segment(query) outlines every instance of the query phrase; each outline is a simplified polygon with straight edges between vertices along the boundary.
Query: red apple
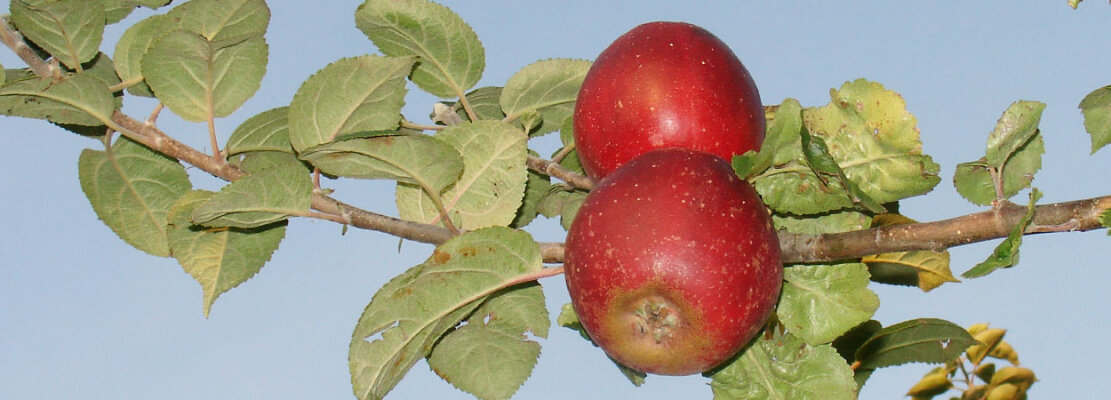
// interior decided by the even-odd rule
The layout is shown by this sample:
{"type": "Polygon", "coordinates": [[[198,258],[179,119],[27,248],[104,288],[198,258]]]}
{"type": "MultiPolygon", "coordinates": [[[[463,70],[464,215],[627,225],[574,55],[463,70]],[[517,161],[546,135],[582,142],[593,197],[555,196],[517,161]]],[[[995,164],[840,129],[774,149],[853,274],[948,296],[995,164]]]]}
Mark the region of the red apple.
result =
{"type": "Polygon", "coordinates": [[[566,241],[565,276],[572,303],[586,332],[612,359],[637,370],[662,375],[685,375],[703,372],[732,357],[760,331],[778,300],[783,274],[778,238],[766,209],[751,184],[738,178],[727,161],[708,153],[676,148],[652,150],[626,164],[601,182],[586,198],[572,223],[566,241]]]}
{"type": "Polygon", "coordinates": [[[765,131],[765,120],[759,93],[749,73],[727,45],[706,30],[692,24],[673,22],[653,22],[638,26],[617,39],[599,55],[587,74],[580,90],[574,112],[574,136],[579,158],[587,174],[597,181],[639,155],[656,148],[681,147],[712,153],[729,160],[734,156],[761,147],[765,131]]]}

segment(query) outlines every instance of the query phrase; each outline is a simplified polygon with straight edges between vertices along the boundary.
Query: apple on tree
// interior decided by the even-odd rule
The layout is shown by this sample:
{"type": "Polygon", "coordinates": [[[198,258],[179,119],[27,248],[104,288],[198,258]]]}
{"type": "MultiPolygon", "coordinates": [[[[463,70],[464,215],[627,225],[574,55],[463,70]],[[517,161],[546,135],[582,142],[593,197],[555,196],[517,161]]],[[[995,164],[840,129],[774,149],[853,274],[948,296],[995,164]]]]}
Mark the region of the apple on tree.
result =
{"type": "Polygon", "coordinates": [[[778,301],[783,275],[778,239],[770,217],[752,185],[736,176],[728,161],[705,152],[676,148],[652,150],[627,163],[601,182],[585,199],[567,234],[564,274],[572,302],[584,329],[603,350],[618,362],[639,371],[667,375],[688,375],[711,369],[736,354],[760,331],[778,301]]]}
{"type": "Polygon", "coordinates": [[[574,110],[574,138],[577,151],[586,174],[597,180],[606,176],[623,164],[652,148],[681,147],[712,153],[729,160],[735,155],[759,149],[764,138],[765,120],[759,93],[748,71],[727,45],[708,31],[692,24],[677,22],[652,22],[637,26],[617,39],[599,55],[587,74],[581,87],[574,110]]]}

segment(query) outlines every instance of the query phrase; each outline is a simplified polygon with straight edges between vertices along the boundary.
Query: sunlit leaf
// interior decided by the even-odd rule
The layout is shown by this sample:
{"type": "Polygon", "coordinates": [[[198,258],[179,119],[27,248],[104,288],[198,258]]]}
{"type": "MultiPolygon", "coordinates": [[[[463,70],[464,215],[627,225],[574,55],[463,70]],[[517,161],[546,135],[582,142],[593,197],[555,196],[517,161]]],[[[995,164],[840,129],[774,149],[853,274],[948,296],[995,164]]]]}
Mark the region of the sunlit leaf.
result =
{"type": "Polygon", "coordinates": [[[175,30],[164,35],[154,42],[142,58],[141,71],[151,89],[170,110],[189,121],[205,121],[212,118],[227,116],[236,110],[258,90],[266,70],[268,55],[268,46],[260,35],[227,47],[222,47],[200,35],[186,30],[175,30]]]}
{"type": "Polygon", "coordinates": [[[769,122],[766,132],[764,141],[758,153],[750,152],[733,158],[733,166],[738,175],[746,179],[751,179],[774,165],[787,163],[796,159],[798,147],[794,145],[800,141],[799,134],[802,129],[802,109],[798,101],[794,99],[787,99],[777,107],[775,117],[769,122]],[[793,152],[791,146],[795,147],[793,152]]]}
{"type": "MultiPolygon", "coordinates": [[[[927,292],[947,282],[960,282],[952,274],[950,267],[950,256],[948,251],[923,250],[919,251],[896,252],[865,256],[861,261],[868,266],[872,281],[891,284],[919,287],[922,291],[927,292]]],[[[911,224],[917,222],[900,214],[880,214],[873,219],[872,227],[911,224]]]]}
{"type": "Polygon", "coordinates": [[[378,291],[361,316],[352,337],[349,360],[355,394],[358,399],[382,399],[418,360],[427,356],[440,338],[479,307],[486,298],[523,274],[539,271],[543,264],[539,249],[528,233],[501,227],[493,227],[463,234],[440,245],[427,261],[395,277],[378,291]]]}
{"type": "Polygon", "coordinates": [[[1020,220],[1010,231],[1007,237],[994,249],[992,254],[984,261],[961,275],[966,278],[976,278],[988,275],[997,269],[1010,267],[1018,263],[1019,255],[1019,250],[1025,230],[1033,220],[1036,203],[1042,196],[1041,192],[1035,188],[1031,192],[1026,214],[1020,220]]]}
{"type": "Polygon", "coordinates": [[[265,151],[271,151],[289,153],[294,153],[290,142],[288,130],[289,125],[288,116],[288,107],[278,107],[258,114],[248,119],[239,125],[232,134],[223,148],[229,158],[242,153],[265,151]]]}
{"type": "Polygon", "coordinates": [[[1105,86],[1090,93],[1081,101],[1079,105],[1084,117],[1084,125],[1087,132],[1091,138],[1091,152],[1094,153],[1111,142],[1111,86],[1105,86]]]}
{"type": "Polygon", "coordinates": [[[858,209],[875,214],[885,212],[883,206],[874,200],[860,189],[853,181],[849,180],[842,169],[829,153],[829,149],[822,138],[818,136],[813,136],[802,130],[800,136],[804,157],[809,165],[824,186],[831,180],[836,180],[845,191],[851,201],[858,209]]]}
{"type": "Polygon", "coordinates": [[[360,139],[353,139],[327,143],[302,152],[301,157],[326,173],[339,176],[367,179],[390,179],[419,186],[439,195],[448,185],[457,182],[464,169],[464,160],[453,146],[436,138],[422,135],[397,135],[360,139]]]}
{"type": "Polygon", "coordinates": [[[540,344],[525,337],[528,331],[540,338],[546,337],[550,324],[542,290],[538,284],[532,284],[493,295],[466,320],[466,324],[449,332],[436,344],[428,358],[428,364],[436,373],[456,387],[481,399],[509,399],[530,375],[540,353],[540,344]]]}
{"type": "Polygon", "coordinates": [[[103,6],[94,1],[58,1],[48,2],[38,1],[12,0],[10,4],[11,20],[22,34],[66,66],[75,69],[98,54],[104,31],[106,16],[103,6]]]}
{"type": "Polygon", "coordinates": [[[103,80],[89,74],[77,74],[60,81],[48,79],[27,78],[8,82],[0,88],[0,114],[48,120],[55,123],[94,126],[104,125],[116,126],[110,119],[116,107],[115,100],[103,80]]]}
{"type": "Polygon", "coordinates": [[[272,256],[285,234],[286,221],[253,229],[222,228],[213,229],[192,225],[190,220],[195,207],[214,197],[216,193],[201,191],[193,191],[181,198],[171,209],[168,215],[169,243],[174,255],[184,270],[196,279],[203,289],[203,313],[207,317],[215,300],[222,294],[253,277],[272,256]]]}
{"type": "Polygon", "coordinates": [[[766,399],[823,400],[857,399],[857,386],[853,379],[853,374],[849,366],[830,345],[810,346],[801,339],[788,334],[783,336],[777,333],[772,337],[759,337],[737,358],[720,370],[713,372],[711,384],[715,400],[761,400],[766,399]]]}
{"type": "Polygon", "coordinates": [[[254,228],[284,220],[290,216],[303,215],[309,212],[313,187],[308,170],[294,160],[291,164],[279,166],[247,175],[227,185],[205,202],[194,207],[191,222],[211,227],[225,227],[254,228]]]}
{"type": "Polygon", "coordinates": [[[930,399],[936,396],[947,392],[953,385],[947,369],[943,367],[938,367],[928,373],[918,382],[908,390],[907,395],[912,396],[914,400],[921,399],[930,399]]]}
{"type": "Polygon", "coordinates": [[[998,121],[992,132],[989,136],[985,160],[990,166],[1001,167],[1021,148],[1025,147],[1038,132],[1038,127],[1045,104],[1040,102],[1032,101],[1018,101],[1011,104],[998,121]]]}
{"type": "Polygon", "coordinates": [[[870,281],[866,265],[858,263],[829,265],[797,265],[784,269],[784,282],[783,291],[777,310],[780,319],[790,332],[812,345],[828,343],[854,327],[870,319],[879,306],[879,298],[867,287],[870,281]]]}
{"type": "Polygon", "coordinates": [[[485,66],[485,53],[481,43],[471,27],[449,8],[426,0],[368,0],[359,6],[355,14],[356,26],[367,35],[383,54],[391,56],[418,56],[421,60],[410,78],[423,90],[442,98],[461,97],[479,81],[485,66]]]}
{"type": "Polygon", "coordinates": [[[416,61],[414,57],[386,57],[371,55],[339,60],[321,69],[303,83],[295,95],[289,107],[289,135],[293,147],[300,151],[331,141],[340,136],[359,132],[391,130],[397,128],[406,92],[405,79],[416,61]]]}
{"type": "Polygon", "coordinates": [[[153,151],[126,138],[121,138],[107,151],[84,150],[79,157],[78,166],[81,187],[98,217],[124,241],[138,249],[152,255],[163,257],[170,256],[166,232],[167,214],[171,206],[192,188],[184,167],[175,160],[153,151]]]}
{"type": "Polygon", "coordinates": [[[500,103],[502,109],[511,120],[530,112],[538,112],[542,120],[537,128],[529,130],[531,135],[540,135],[558,130],[565,120],[571,116],[578,93],[587,72],[592,63],[584,60],[558,59],[548,59],[528,65],[509,78],[501,94],[500,103]]]}
{"type": "MultiPolygon", "coordinates": [[[[462,155],[464,164],[463,173],[457,182],[442,193],[442,202],[449,216],[467,230],[497,225],[508,225],[513,221],[522,203],[527,177],[525,162],[527,154],[527,137],[523,131],[507,123],[498,121],[480,121],[449,127],[438,133],[435,138],[451,145],[462,155]]],[[[438,223],[441,217],[439,211],[427,193],[417,186],[402,183],[397,187],[396,201],[401,217],[405,219],[425,223],[438,223]]]]}

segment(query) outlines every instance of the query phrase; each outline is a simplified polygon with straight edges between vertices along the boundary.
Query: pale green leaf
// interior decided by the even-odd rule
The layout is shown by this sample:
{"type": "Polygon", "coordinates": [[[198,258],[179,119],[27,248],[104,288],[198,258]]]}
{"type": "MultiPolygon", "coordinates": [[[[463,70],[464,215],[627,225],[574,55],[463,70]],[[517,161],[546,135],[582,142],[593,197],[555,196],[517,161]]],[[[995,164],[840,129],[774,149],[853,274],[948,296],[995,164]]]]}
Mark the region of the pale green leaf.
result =
{"type": "Polygon", "coordinates": [[[172,9],[165,15],[177,23],[176,27],[201,36],[218,48],[227,46],[251,39],[259,39],[265,34],[270,17],[270,11],[264,0],[190,0],[172,9]]]}
{"type": "Polygon", "coordinates": [[[937,319],[925,318],[907,321],[886,327],[876,332],[856,351],[855,361],[860,363],[860,369],[875,369],[915,362],[926,363],[943,363],[956,359],[968,347],[977,343],[965,329],[948,321],[937,319]]]}
{"type": "Polygon", "coordinates": [[[897,252],[866,256],[862,260],[868,267],[872,281],[900,285],[917,286],[925,293],[948,282],[960,282],[953,275],[950,269],[950,256],[948,251],[923,250],[921,251],[897,252]]]}
{"type": "Polygon", "coordinates": [[[126,138],[121,138],[107,151],[84,150],[80,155],[78,164],[80,184],[96,215],[124,241],[138,249],[152,255],[163,257],[170,256],[166,232],[167,214],[173,203],[192,188],[184,167],[175,160],[153,151],[126,138]]]}
{"type": "Polygon", "coordinates": [[[130,94],[145,97],[153,97],[154,93],[143,79],[141,62],[144,56],[156,40],[166,33],[166,26],[172,23],[166,15],[153,15],[138,22],[127,29],[116,44],[114,52],[116,72],[122,81],[137,81],[134,85],[129,86],[127,90],[130,94]]]}
{"type": "Polygon", "coordinates": [[[536,208],[540,214],[550,218],[560,217],[561,226],[566,230],[568,230],[583,201],[584,201],[588,193],[582,190],[577,190],[564,185],[552,185],[547,195],[541,198],[536,208]]]}
{"type": "Polygon", "coordinates": [[[828,185],[831,180],[835,180],[844,189],[850,200],[859,210],[876,214],[885,212],[884,207],[873,199],[851,180],[847,177],[840,165],[833,159],[825,142],[820,136],[812,136],[803,130],[800,135],[803,152],[806,162],[824,185],[828,185]]]}
{"type": "Polygon", "coordinates": [[[915,117],[908,111],[901,96],[877,83],[859,79],[845,84],[838,90],[831,90],[831,103],[824,107],[804,110],[804,121],[809,132],[824,139],[832,156],[852,181],[867,195],[879,203],[885,203],[929,192],[939,181],[939,167],[929,156],[922,154],[915,117]]]}
{"type": "Polygon", "coordinates": [[[61,124],[71,124],[93,126],[105,125],[116,126],[111,117],[116,107],[116,103],[105,82],[89,74],[76,74],[57,82],[50,79],[27,78],[8,82],[0,88],[0,114],[14,116],[42,119],[61,124]]]}
{"type": "Polygon", "coordinates": [[[77,70],[79,66],[97,55],[102,39],[106,18],[103,6],[93,1],[77,1],[31,2],[23,0],[14,0],[10,2],[11,20],[22,34],[66,66],[77,70]]]}
{"type": "Polygon", "coordinates": [[[439,195],[447,186],[455,182],[464,171],[464,159],[454,147],[436,138],[422,135],[393,135],[331,142],[303,151],[300,157],[326,173],[332,175],[365,179],[390,179],[419,186],[439,195]]]}
{"type": "Polygon", "coordinates": [[[798,144],[800,139],[799,135],[803,128],[802,123],[802,107],[796,99],[786,99],[776,110],[775,116],[767,126],[765,138],[758,153],[750,152],[734,157],[732,161],[734,169],[738,175],[747,179],[754,178],[774,165],[787,163],[797,158],[798,144]]]}
{"type": "Polygon", "coordinates": [[[853,372],[831,345],[812,346],[789,334],[783,335],[776,333],[772,338],[759,337],[738,357],[723,368],[713,373],[711,384],[715,400],[760,400],[771,399],[794,400],[845,400],[857,399],[857,386],[853,378],[853,372]]]}
{"type": "MultiPolygon", "coordinates": [[[[582,325],[573,307],[572,303],[567,303],[562,306],[560,315],[557,318],[557,323],[561,326],[578,332],[583,338],[596,346],[582,325]]],[[[643,385],[646,379],[646,373],[629,368],[610,358],[610,359],[624,376],[635,386],[639,386],[643,385]]]]}
{"type": "MultiPolygon", "coordinates": [[[[460,224],[462,229],[471,230],[489,226],[510,224],[515,218],[523,199],[527,177],[525,162],[527,154],[527,137],[524,132],[507,123],[498,121],[480,121],[448,127],[434,136],[455,148],[463,156],[464,170],[458,181],[442,194],[442,202],[449,216],[460,224]]],[[[397,187],[396,202],[402,218],[423,223],[440,223],[440,213],[428,194],[419,187],[402,183],[397,187]]]]}
{"type": "Polygon", "coordinates": [[[509,399],[530,375],[540,353],[540,344],[526,338],[525,333],[531,331],[539,337],[545,337],[550,323],[544,301],[543,292],[538,284],[533,283],[526,286],[493,295],[466,320],[466,324],[448,333],[436,344],[428,358],[428,364],[438,375],[456,387],[481,399],[509,399]]]}
{"type": "Polygon", "coordinates": [[[383,54],[391,56],[419,56],[420,62],[410,77],[421,89],[442,98],[458,98],[475,85],[481,77],[485,66],[485,53],[482,45],[472,28],[449,8],[426,0],[368,0],[359,6],[355,14],[356,26],[370,38],[383,54]]]}
{"type": "MultiPolygon", "coordinates": [[[[754,186],[767,206],[776,212],[799,215],[813,215],[852,207],[852,202],[847,194],[838,181],[831,181],[823,183],[803,161],[793,161],[778,167],[769,169],[752,180],[754,186]]],[[[801,156],[801,145],[795,147],[801,156]]]]}
{"type": "Polygon", "coordinates": [[[998,168],[1006,164],[1013,154],[1026,145],[1038,132],[1038,127],[1045,104],[1040,102],[1032,101],[1018,101],[1011,104],[998,121],[988,139],[986,158],[988,165],[998,168]]]}
{"type": "Polygon", "coordinates": [[[1109,228],[1108,235],[1111,235],[1111,210],[1106,210],[1101,213],[1099,218],[1102,226],[1105,228],[1109,228]]]}
{"type": "Polygon", "coordinates": [[[784,281],[783,292],[776,313],[789,332],[805,340],[808,344],[815,345],[830,342],[853,327],[870,319],[879,306],[879,298],[867,287],[870,281],[866,265],[858,263],[848,263],[832,265],[797,265],[784,269],[784,281]]]}
{"type": "Polygon", "coordinates": [[[1019,250],[1025,230],[1032,222],[1035,214],[1036,202],[1041,198],[1042,194],[1038,189],[1034,188],[1031,192],[1026,214],[1020,220],[1010,231],[1007,237],[994,249],[992,254],[984,261],[983,261],[961,275],[966,278],[976,278],[986,276],[997,269],[1010,267],[1018,263],[1019,257],[1019,250]]]}
{"type": "MultiPolygon", "coordinates": [[[[287,152],[271,151],[254,151],[252,152],[242,153],[236,157],[229,159],[229,164],[233,165],[250,174],[277,167],[299,164],[305,165],[296,155],[287,152]]],[[[304,168],[311,168],[308,165],[304,168]]]]}
{"type": "Polygon", "coordinates": [[[103,6],[105,12],[107,24],[113,24],[121,21],[131,14],[137,7],[142,6],[152,9],[156,9],[168,4],[171,0],[101,0],[99,1],[103,6]]]}
{"type": "Polygon", "coordinates": [[[572,115],[579,89],[591,65],[591,61],[564,59],[548,59],[528,65],[509,78],[501,94],[500,104],[509,119],[515,119],[529,112],[538,112],[541,118],[541,124],[535,129],[530,129],[530,134],[539,135],[558,130],[565,120],[572,115]]]}
{"type": "Polygon", "coordinates": [[[1079,107],[1084,117],[1084,126],[1091,139],[1091,153],[1094,153],[1111,142],[1111,86],[1106,86],[1095,90],[1090,93],[1079,103],[1079,107]]]}
{"type": "Polygon", "coordinates": [[[532,237],[524,232],[501,227],[493,227],[465,233],[441,244],[427,261],[395,277],[378,291],[361,316],[352,337],[349,361],[355,395],[360,399],[382,399],[418,360],[427,356],[440,338],[476,309],[488,297],[522,275],[539,271],[542,266],[541,254],[532,237]]]}
{"type": "Polygon", "coordinates": [[[246,120],[235,129],[224,148],[229,158],[238,154],[251,152],[266,151],[293,153],[293,149],[290,142],[289,135],[288,107],[278,107],[258,114],[246,120]]]}
{"type": "Polygon", "coordinates": [[[865,214],[852,210],[802,217],[786,215],[773,214],[773,224],[777,230],[785,229],[789,232],[797,234],[808,234],[812,235],[860,230],[870,227],[871,218],[865,214]]]}
{"type": "MultiPolygon", "coordinates": [[[[1041,158],[1045,151],[1044,140],[1039,132],[1031,140],[1017,150],[1007,161],[1002,172],[1003,199],[1009,199],[1022,190],[1030,186],[1035,174],[1041,167],[1041,158]]],[[[960,195],[974,204],[981,205],[988,205],[998,198],[994,182],[989,166],[984,159],[976,161],[958,164],[954,176],[954,186],[960,195]]]]}
{"type": "Polygon", "coordinates": [[[556,151],[552,155],[552,159],[555,160],[557,155],[563,152],[570,146],[571,150],[567,151],[559,161],[559,165],[570,171],[582,175],[586,175],[578,156],[578,152],[574,148],[573,126],[574,118],[569,116],[563,123],[560,129],[560,137],[563,147],[556,151]]]}
{"type": "Polygon", "coordinates": [[[168,216],[169,244],[180,265],[201,285],[203,292],[203,313],[208,317],[212,305],[219,296],[254,276],[272,256],[285,234],[286,221],[253,229],[211,229],[192,225],[190,219],[195,207],[218,195],[211,192],[193,191],[181,198],[170,210],[168,216]]]}
{"type": "Polygon", "coordinates": [[[167,33],[156,40],[142,58],[141,71],[151,89],[170,110],[189,121],[205,121],[212,118],[228,116],[242,105],[258,90],[265,72],[268,56],[268,46],[260,35],[227,47],[220,47],[216,44],[195,33],[179,29],[167,33]]]}
{"type": "Polygon", "coordinates": [[[391,130],[397,128],[406,92],[405,79],[416,60],[412,57],[387,57],[370,55],[339,60],[321,69],[303,83],[295,95],[289,107],[289,133],[292,146],[300,152],[330,141],[340,136],[359,132],[391,130]]]}
{"type": "Polygon", "coordinates": [[[192,222],[211,227],[225,227],[254,228],[284,220],[291,216],[306,215],[310,209],[313,186],[307,169],[299,163],[295,162],[267,169],[243,177],[227,185],[216,195],[193,209],[192,222]]]}

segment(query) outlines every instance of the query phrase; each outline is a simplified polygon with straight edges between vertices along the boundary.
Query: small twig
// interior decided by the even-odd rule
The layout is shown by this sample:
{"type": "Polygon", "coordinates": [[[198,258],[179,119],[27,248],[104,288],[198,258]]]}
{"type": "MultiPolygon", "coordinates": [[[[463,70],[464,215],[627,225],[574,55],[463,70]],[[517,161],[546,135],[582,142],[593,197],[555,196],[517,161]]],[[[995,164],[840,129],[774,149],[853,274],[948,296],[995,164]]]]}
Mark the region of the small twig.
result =
{"type": "Polygon", "coordinates": [[[446,126],[440,125],[429,125],[419,124],[403,119],[400,123],[400,127],[405,128],[418,130],[425,131],[437,131],[442,130],[446,128],[446,126]]]}
{"type": "Polygon", "coordinates": [[[578,174],[563,167],[556,162],[529,155],[526,161],[527,166],[534,171],[557,178],[569,184],[574,187],[581,189],[590,190],[594,188],[596,182],[584,175],[578,174]]]}

